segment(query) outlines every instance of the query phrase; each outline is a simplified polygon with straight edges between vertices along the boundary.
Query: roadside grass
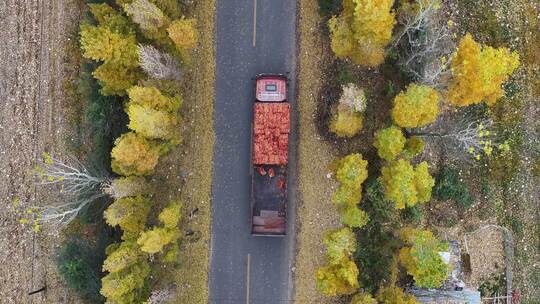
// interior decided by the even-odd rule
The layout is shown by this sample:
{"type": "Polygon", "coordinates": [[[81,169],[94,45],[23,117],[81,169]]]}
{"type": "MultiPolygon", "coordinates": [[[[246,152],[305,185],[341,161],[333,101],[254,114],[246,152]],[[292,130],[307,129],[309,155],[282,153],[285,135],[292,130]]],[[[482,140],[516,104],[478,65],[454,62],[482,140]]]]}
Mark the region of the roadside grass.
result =
{"type": "MultiPolygon", "coordinates": [[[[183,184],[180,198],[184,205],[183,220],[185,224],[184,231],[192,234],[181,241],[180,266],[174,275],[179,288],[175,303],[189,303],[198,304],[208,303],[208,278],[211,218],[211,194],[213,147],[215,140],[213,125],[213,115],[215,64],[214,32],[215,0],[201,0],[194,3],[188,14],[198,20],[199,40],[199,45],[193,53],[193,64],[190,71],[185,74],[184,97],[184,127],[182,151],[171,153],[171,157],[180,163],[183,184]],[[189,219],[190,211],[194,215],[189,219]]],[[[170,193],[178,190],[169,188],[170,193]]]]}
{"type": "Polygon", "coordinates": [[[319,7],[317,1],[301,0],[298,5],[299,13],[298,31],[299,37],[299,62],[297,88],[298,88],[297,101],[299,113],[299,138],[298,142],[299,168],[299,182],[300,200],[298,206],[296,253],[294,276],[294,303],[337,303],[339,299],[323,297],[317,290],[315,283],[315,270],[324,263],[324,246],[321,241],[325,232],[329,229],[340,226],[339,216],[331,201],[331,194],[336,185],[332,180],[326,178],[327,167],[334,159],[334,152],[330,144],[319,134],[316,120],[319,96],[324,84],[323,67],[328,65],[329,55],[328,47],[320,30],[319,7]]]}

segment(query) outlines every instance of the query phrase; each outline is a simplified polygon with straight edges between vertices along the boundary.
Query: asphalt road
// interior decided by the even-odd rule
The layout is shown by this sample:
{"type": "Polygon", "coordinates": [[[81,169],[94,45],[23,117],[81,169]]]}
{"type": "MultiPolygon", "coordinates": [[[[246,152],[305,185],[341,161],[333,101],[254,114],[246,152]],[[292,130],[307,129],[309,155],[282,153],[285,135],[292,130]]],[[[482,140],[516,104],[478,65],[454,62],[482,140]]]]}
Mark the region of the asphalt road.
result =
{"type": "Polygon", "coordinates": [[[216,57],[216,84],[215,119],[216,141],[214,153],[213,199],[212,208],[213,215],[210,263],[209,293],[210,303],[215,304],[243,303],[266,304],[288,303],[292,297],[291,268],[294,244],[294,212],[296,169],[295,149],[296,135],[294,105],[295,49],[296,0],[217,0],[216,57]],[[260,73],[283,73],[290,72],[289,98],[293,108],[293,132],[291,136],[289,175],[288,235],[284,238],[270,237],[254,237],[250,235],[250,139],[254,85],[252,77],[260,73]]]}

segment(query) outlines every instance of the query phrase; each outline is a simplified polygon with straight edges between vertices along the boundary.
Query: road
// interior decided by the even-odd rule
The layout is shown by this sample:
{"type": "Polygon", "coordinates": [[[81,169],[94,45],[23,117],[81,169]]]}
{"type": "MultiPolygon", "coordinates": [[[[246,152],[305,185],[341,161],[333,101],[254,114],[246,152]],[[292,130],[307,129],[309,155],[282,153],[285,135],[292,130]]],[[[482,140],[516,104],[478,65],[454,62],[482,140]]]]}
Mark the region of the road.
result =
{"type": "Polygon", "coordinates": [[[296,134],[294,126],[295,117],[294,108],[295,76],[296,0],[217,0],[216,55],[216,81],[215,120],[216,140],[214,155],[211,252],[210,257],[209,297],[212,304],[245,303],[267,304],[286,303],[291,299],[291,265],[293,258],[294,238],[295,198],[295,150],[296,134]],[[250,134],[254,93],[252,77],[259,73],[282,73],[289,72],[292,79],[289,88],[289,98],[293,105],[293,132],[291,136],[289,193],[288,236],[280,238],[250,236],[250,163],[250,134]]]}

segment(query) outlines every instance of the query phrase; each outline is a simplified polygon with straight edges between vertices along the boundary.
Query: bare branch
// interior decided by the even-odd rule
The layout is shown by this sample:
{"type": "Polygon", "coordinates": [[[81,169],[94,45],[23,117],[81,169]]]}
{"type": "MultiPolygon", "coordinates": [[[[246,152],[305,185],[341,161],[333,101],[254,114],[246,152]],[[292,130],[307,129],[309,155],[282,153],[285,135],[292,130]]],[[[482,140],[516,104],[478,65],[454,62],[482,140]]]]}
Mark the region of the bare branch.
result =
{"type": "Polygon", "coordinates": [[[180,80],[182,74],[180,70],[179,66],[177,62],[173,57],[168,54],[161,52],[154,47],[150,45],[139,45],[139,54],[141,66],[144,71],[151,77],[157,79],[165,79],[180,80]]]}

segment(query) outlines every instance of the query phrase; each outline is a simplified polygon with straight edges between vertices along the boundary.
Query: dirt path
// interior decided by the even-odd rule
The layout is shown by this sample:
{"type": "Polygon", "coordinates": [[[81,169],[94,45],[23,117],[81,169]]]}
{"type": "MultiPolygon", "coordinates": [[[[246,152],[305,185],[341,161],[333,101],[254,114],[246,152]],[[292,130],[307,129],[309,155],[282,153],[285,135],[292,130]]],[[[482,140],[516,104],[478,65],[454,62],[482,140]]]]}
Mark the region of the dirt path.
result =
{"type": "Polygon", "coordinates": [[[63,75],[63,46],[73,26],[77,24],[77,9],[73,1],[49,0],[0,0],[0,101],[0,172],[3,178],[0,184],[0,255],[0,297],[3,303],[75,303],[65,293],[59,284],[54,265],[52,251],[57,239],[50,230],[34,233],[31,226],[19,223],[22,214],[31,206],[38,205],[46,200],[44,193],[35,187],[31,172],[37,158],[43,150],[56,152],[61,151],[66,138],[69,137],[64,119],[66,110],[60,94],[63,75]],[[47,284],[47,291],[33,296],[27,296],[28,292],[42,287],[47,284]],[[66,16],[75,16],[72,21],[66,16]]]}

